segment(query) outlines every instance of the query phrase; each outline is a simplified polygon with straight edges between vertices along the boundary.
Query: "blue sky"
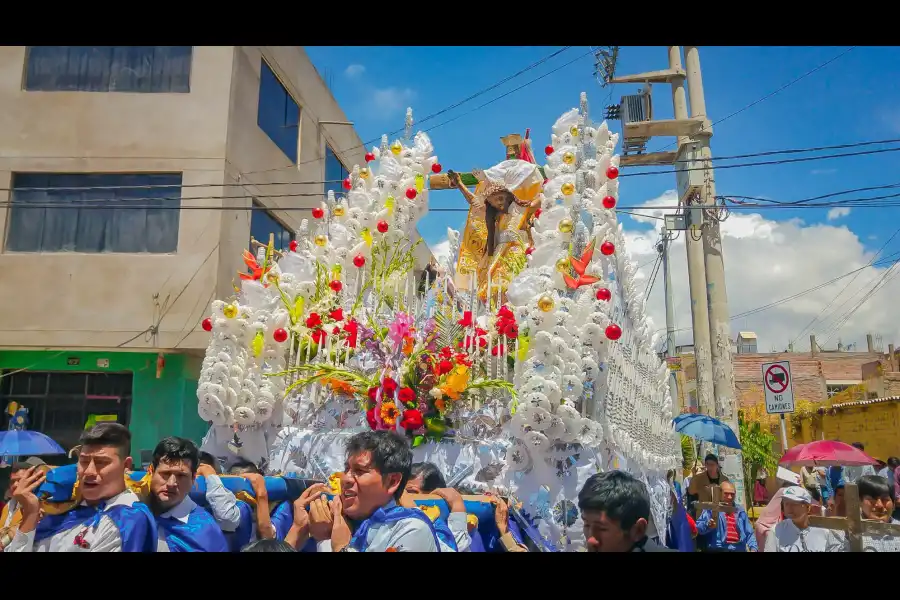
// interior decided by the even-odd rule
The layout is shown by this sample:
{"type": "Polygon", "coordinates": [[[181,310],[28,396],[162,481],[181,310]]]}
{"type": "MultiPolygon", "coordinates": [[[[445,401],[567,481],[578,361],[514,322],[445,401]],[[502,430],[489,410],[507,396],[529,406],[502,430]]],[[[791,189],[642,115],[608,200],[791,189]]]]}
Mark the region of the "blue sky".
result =
{"type": "MultiPolygon", "coordinates": [[[[773,96],[716,126],[711,148],[715,157],[781,149],[810,147],[900,137],[900,48],[857,47],[831,64],[773,96]]],[[[419,120],[489,86],[553,52],[560,47],[306,47],[307,51],[364,141],[402,127],[406,106],[411,106],[419,120]]],[[[594,120],[600,120],[611,90],[602,88],[593,76],[593,59],[589,55],[498,101],[430,132],[442,166],[460,171],[490,166],[504,158],[500,137],[530,127],[539,161],[555,118],[578,103],[579,92],[587,92],[594,120]]],[[[708,117],[715,121],[749,105],[844,51],[846,47],[700,47],[708,117]]],[[[793,200],[851,188],[896,183],[898,158],[895,153],[784,165],[716,170],[717,193],[793,200]]],[[[829,221],[827,209],[760,211],[757,221],[786,235],[781,225],[790,222],[805,229],[826,224],[834,235],[853,233],[861,246],[859,256],[878,249],[900,224],[900,208],[857,208],[829,221]]],[[[481,97],[422,125],[424,129],[466,112],[495,97],[586,53],[589,47],[575,47],[481,97]]],[[[637,205],[656,199],[675,186],[673,174],[623,178],[619,205],[637,205]]],[[[618,73],[625,74],[667,68],[666,47],[621,47],[618,73]]],[[[420,222],[420,231],[430,245],[444,240],[447,224],[461,229],[465,213],[433,213],[420,222]]],[[[672,118],[670,86],[657,85],[653,87],[655,118],[672,118]]],[[[458,207],[464,204],[455,191],[432,194],[431,207],[458,207]]],[[[652,229],[653,225],[621,215],[625,228],[639,234],[652,229]]],[[[612,86],[612,102],[638,89],[637,84],[612,86]]],[[[797,291],[783,285],[770,293],[776,298],[797,291]]],[[[674,142],[674,138],[651,140],[650,150],[674,142]]],[[[731,295],[732,312],[749,309],[731,295]]],[[[900,235],[885,252],[900,250],[900,235]]]]}

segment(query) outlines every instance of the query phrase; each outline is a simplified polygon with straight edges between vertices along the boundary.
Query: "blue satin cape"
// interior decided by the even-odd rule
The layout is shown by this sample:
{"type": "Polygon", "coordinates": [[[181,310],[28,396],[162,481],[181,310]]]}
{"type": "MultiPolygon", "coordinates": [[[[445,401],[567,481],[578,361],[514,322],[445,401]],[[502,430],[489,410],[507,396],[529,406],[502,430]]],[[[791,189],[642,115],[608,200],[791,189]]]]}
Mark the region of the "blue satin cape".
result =
{"type": "MultiPolygon", "coordinates": [[[[405,519],[417,519],[426,524],[434,537],[436,549],[440,552],[439,538],[432,521],[422,510],[401,507],[395,504],[391,504],[387,508],[383,507],[378,508],[369,518],[362,522],[350,541],[350,546],[360,552],[365,552],[368,547],[368,533],[372,525],[393,523],[405,519]]],[[[451,547],[456,548],[455,540],[451,547]]]]}
{"type": "Polygon", "coordinates": [[[212,515],[199,506],[194,506],[188,517],[187,523],[171,517],[157,517],[157,523],[162,532],[170,552],[228,552],[230,548],[224,534],[212,515]]]}
{"type": "Polygon", "coordinates": [[[116,505],[106,510],[104,502],[95,507],[79,506],[61,515],[46,515],[39,523],[35,532],[35,543],[77,527],[88,527],[95,530],[103,517],[108,517],[118,529],[121,540],[122,552],[155,552],[157,541],[157,527],[154,517],[147,506],[136,501],[132,506],[116,505]]]}

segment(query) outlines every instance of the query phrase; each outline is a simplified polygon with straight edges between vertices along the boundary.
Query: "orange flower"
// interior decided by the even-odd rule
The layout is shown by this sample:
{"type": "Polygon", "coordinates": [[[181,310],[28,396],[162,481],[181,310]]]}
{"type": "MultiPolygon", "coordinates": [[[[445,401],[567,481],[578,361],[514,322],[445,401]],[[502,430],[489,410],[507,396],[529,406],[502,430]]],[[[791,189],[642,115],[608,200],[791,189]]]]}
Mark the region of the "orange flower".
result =
{"type": "Polygon", "coordinates": [[[398,552],[398,550],[394,547],[390,547],[386,549],[385,552],[398,552]]]}
{"type": "Polygon", "coordinates": [[[394,426],[399,415],[399,411],[393,402],[383,402],[381,406],[380,415],[383,423],[388,426],[394,426]]]}
{"type": "Polygon", "coordinates": [[[407,336],[404,340],[404,344],[402,350],[403,354],[407,356],[411,355],[414,349],[415,342],[415,338],[411,337],[412,336],[407,336]]]}
{"type": "Polygon", "coordinates": [[[334,392],[350,396],[354,395],[356,392],[355,388],[350,384],[344,381],[334,378],[330,378],[326,380],[326,384],[330,386],[334,392]]]}
{"type": "Polygon", "coordinates": [[[440,412],[443,413],[446,409],[446,405],[444,400],[442,399],[438,399],[434,401],[435,408],[440,412]]]}

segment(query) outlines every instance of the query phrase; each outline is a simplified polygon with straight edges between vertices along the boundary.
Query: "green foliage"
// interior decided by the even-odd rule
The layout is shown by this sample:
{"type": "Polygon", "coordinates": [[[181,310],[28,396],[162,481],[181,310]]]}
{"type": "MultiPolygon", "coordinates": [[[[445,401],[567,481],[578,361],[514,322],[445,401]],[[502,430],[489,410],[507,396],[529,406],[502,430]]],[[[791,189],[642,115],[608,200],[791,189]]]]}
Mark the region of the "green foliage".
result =
{"type": "Polygon", "coordinates": [[[743,412],[739,412],[739,435],[742,448],[742,454],[746,492],[749,496],[752,483],[756,478],[760,469],[764,469],[769,473],[774,473],[777,468],[777,459],[774,453],[773,448],[776,438],[771,432],[762,428],[758,422],[746,421],[743,412]]]}
{"type": "Polygon", "coordinates": [[[681,435],[682,469],[687,470],[691,469],[696,459],[695,443],[693,439],[685,435],[681,435]]]}
{"type": "Polygon", "coordinates": [[[436,338],[436,345],[439,350],[445,347],[454,348],[457,341],[463,337],[464,329],[457,321],[452,319],[449,311],[439,310],[434,314],[436,338]]]}

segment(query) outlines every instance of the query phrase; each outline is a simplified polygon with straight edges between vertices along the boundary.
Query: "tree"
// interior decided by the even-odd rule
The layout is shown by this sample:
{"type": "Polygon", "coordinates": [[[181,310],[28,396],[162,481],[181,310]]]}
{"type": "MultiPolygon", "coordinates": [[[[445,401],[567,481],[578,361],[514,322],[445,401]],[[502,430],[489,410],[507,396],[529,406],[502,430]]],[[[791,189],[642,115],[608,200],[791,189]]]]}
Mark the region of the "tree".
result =
{"type": "Polygon", "coordinates": [[[745,481],[749,483],[745,488],[747,506],[751,505],[752,496],[750,482],[754,482],[760,469],[766,469],[767,472],[772,473],[777,469],[777,460],[774,454],[773,448],[775,441],[775,436],[768,430],[760,426],[759,422],[745,420],[743,411],[739,411],[739,436],[742,447],[744,475],[745,481]]]}

